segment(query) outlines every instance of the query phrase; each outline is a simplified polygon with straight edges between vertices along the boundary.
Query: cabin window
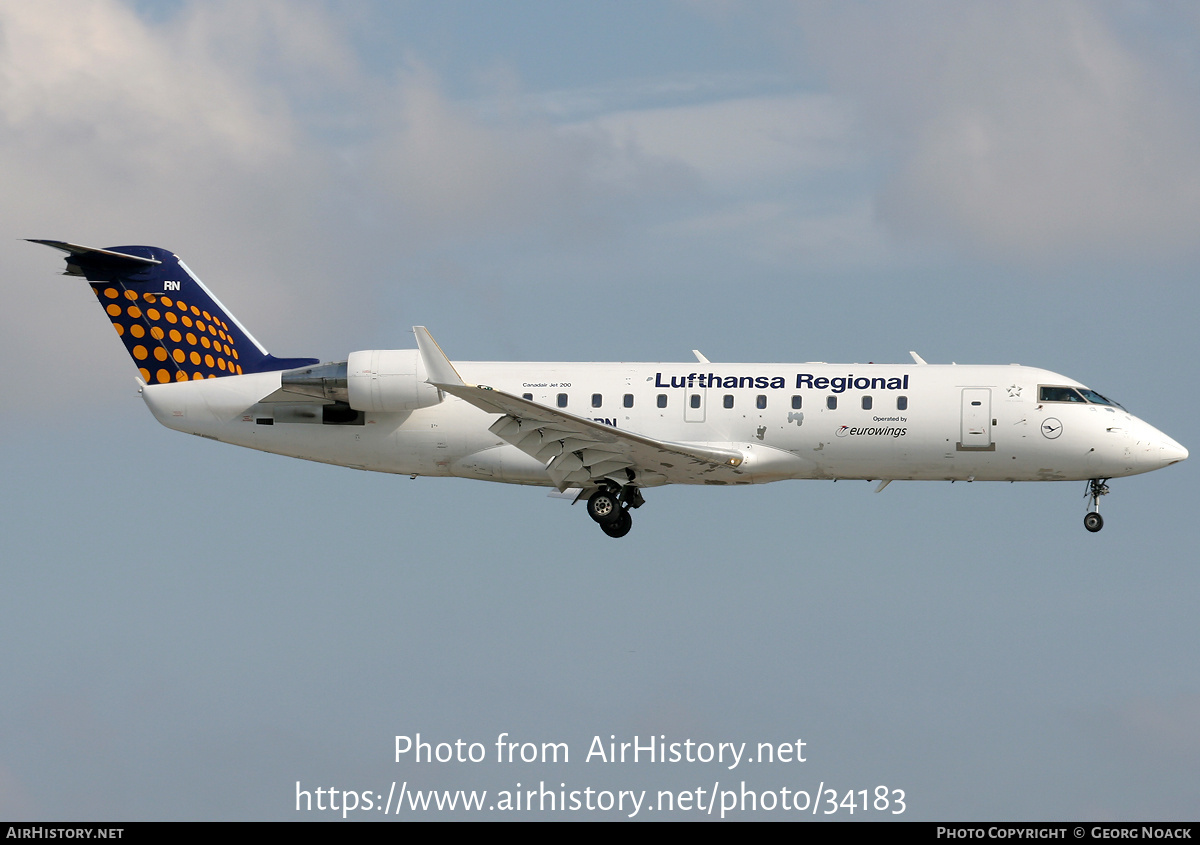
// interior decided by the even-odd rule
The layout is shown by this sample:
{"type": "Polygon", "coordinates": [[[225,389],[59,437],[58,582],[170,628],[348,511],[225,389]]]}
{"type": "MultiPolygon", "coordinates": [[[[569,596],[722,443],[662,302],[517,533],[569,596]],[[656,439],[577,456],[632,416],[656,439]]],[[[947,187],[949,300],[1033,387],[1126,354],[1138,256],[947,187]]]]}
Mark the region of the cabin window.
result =
{"type": "Polygon", "coordinates": [[[657,408],[667,408],[667,395],[663,394],[659,394],[657,397],[657,408]]]}
{"type": "Polygon", "coordinates": [[[694,409],[699,409],[701,405],[701,396],[698,394],[691,394],[689,398],[690,407],[694,409]]]}
{"type": "Polygon", "coordinates": [[[528,401],[532,401],[533,399],[533,394],[531,393],[523,393],[522,398],[528,401]]]}
{"type": "Polygon", "coordinates": [[[792,409],[797,410],[802,408],[802,395],[793,395],[791,398],[791,405],[792,409]]]}
{"type": "Polygon", "coordinates": [[[863,410],[871,410],[873,406],[873,401],[872,397],[868,395],[864,395],[861,400],[861,406],[863,410]]]}
{"type": "Polygon", "coordinates": [[[827,397],[826,403],[829,410],[836,410],[838,401],[837,396],[831,395],[827,397]]]}
{"type": "Polygon", "coordinates": [[[908,401],[907,396],[898,396],[896,406],[897,410],[904,411],[908,409],[908,401]]]}
{"type": "Polygon", "coordinates": [[[596,393],[598,394],[592,394],[591,404],[593,408],[600,408],[602,405],[602,394],[596,393]]]}
{"type": "Polygon", "coordinates": [[[723,396],[723,404],[724,408],[728,409],[732,409],[734,406],[734,399],[733,395],[727,394],[723,396]]]}
{"type": "Polygon", "coordinates": [[[758,395],[756,398],[756,407],[760,410],[767,408],[767,397],[764,395],[758,395]]]}
{"type": "Polygon", "coordinates": [[[634,398],[633,394],[625,394],[623,398],[623,406],[626,408],[632,408],[634,405],[634,398]]]}
{"type": "Polygon", "coordinates": [[[557,396],[557,406],[561,408],[566,408],[568,400],[567,398],[567,394],[563,393],[559,393],[557,396]]]}

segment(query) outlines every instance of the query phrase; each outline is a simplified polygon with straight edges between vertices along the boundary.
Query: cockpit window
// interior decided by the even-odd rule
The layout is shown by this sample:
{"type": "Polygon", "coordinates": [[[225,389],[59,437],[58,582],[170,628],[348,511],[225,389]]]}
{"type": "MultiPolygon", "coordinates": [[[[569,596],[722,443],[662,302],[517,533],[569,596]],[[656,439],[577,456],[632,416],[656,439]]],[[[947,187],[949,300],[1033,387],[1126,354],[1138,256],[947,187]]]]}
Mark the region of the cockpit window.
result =
{"type": "Polygon", "coordinates": [[[1068,402],[1083,403],[1086,401],[1075,388],[1060,386],[1040,386],[1039,391],[1039,401],[1044,402],[1068,402]]]}
{"type": "Polygon", "coordinates": [[[1124,410],[1123,406],[1111,400],[1092,390],[1085,388],[1080,388],[1079,392],[1090,402],[1097,404],[1116,407],[1124,410]]]}
{"type": "Polygon", "coordinates": [[[1125,409],[1117,403],[1110,400],[1098,393],[1087,388],[1078,388],[1063,386],[1039,386],[1039,402],[1060,402],[1089,403],[1125,409]]]}

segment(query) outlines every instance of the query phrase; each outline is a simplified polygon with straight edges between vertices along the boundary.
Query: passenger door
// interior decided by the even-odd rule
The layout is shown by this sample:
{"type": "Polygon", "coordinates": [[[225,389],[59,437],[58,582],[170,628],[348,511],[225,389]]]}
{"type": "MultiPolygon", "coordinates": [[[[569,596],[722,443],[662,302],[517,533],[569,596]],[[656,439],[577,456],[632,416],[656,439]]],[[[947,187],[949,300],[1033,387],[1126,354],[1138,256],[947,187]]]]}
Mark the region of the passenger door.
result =
{"type": "Polygon", "coordinates": [[[991,433],[991,411],[990,406],[991,390],[987,388],[965,388],[962,392],[961,433],[959,448],[969,450],[988,450],[993,448],[991,433]]]}

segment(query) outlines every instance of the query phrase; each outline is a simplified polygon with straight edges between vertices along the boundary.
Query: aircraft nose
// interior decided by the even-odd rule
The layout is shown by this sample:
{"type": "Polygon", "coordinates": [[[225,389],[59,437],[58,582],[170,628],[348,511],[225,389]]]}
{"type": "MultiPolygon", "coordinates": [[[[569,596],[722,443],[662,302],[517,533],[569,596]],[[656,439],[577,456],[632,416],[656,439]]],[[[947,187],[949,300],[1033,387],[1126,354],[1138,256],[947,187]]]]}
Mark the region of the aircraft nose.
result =
{"type": "Polygon", "coordinates": [[[1160,451],[1164,466],[1183,461],[1187,459],[1189,455],[1188,450],[1172,439],[1163,435],[1163,441],[1160,446],[1160,451]]]}
{"type": "Polygon", "coordinates": [[[1189,455],[1188,450],[1164,433],[1142,420],[1134,418],[1128,431],[1129,440],[1125,452],[1126,457],[1132,464],[1131,469],[1136,466],[1135,472],[1146,472],[1156,470],[1187,459],[1189,455]]]}
{"type": "Polygon", "coordinates": [[[1188,450],[1168,436],[1151,427],[1147,445],[1146,455],[1155,468],[1161,468],[1187,459],[1189,455],[1188,450]]]}

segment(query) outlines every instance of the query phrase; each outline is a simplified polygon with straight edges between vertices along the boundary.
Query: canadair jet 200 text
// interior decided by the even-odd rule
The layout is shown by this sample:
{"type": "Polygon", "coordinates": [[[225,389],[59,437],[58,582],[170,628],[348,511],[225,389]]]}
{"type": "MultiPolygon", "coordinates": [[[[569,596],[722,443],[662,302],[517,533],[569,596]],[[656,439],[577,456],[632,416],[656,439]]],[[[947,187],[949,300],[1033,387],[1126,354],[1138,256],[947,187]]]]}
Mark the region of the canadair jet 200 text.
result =
{"type": "Polygon", "coordinates": [[[54,240],[34,240],[68,253],[66,275],[86,277],[140,373],[141,395],[158,421],[170,428],[250,448],[355,468],[417,476],[451,476],[555,488],[567,498],[586,501],[588,513],[610,537],[626,535],[647,488],[668,484],[741,485],[792,479],[840,479],[891,480],[1087,481],[1089,501],[1084,526],[1093,533],[1104,525],[1097,508],[1111,478],[1148,472],[1186,459],[1188,450],[1111,400],[1067,377],[1027,366],[930,366],[914,353],[908,365],[756,364],[712,363],[697,351],[695,364],[451,362],[424,327],[414,327],[417,349],[356,351],[340,362],[274,357],[263,348],[173,253],[156,247],[128,246],[96,249],[54,240]]]}

